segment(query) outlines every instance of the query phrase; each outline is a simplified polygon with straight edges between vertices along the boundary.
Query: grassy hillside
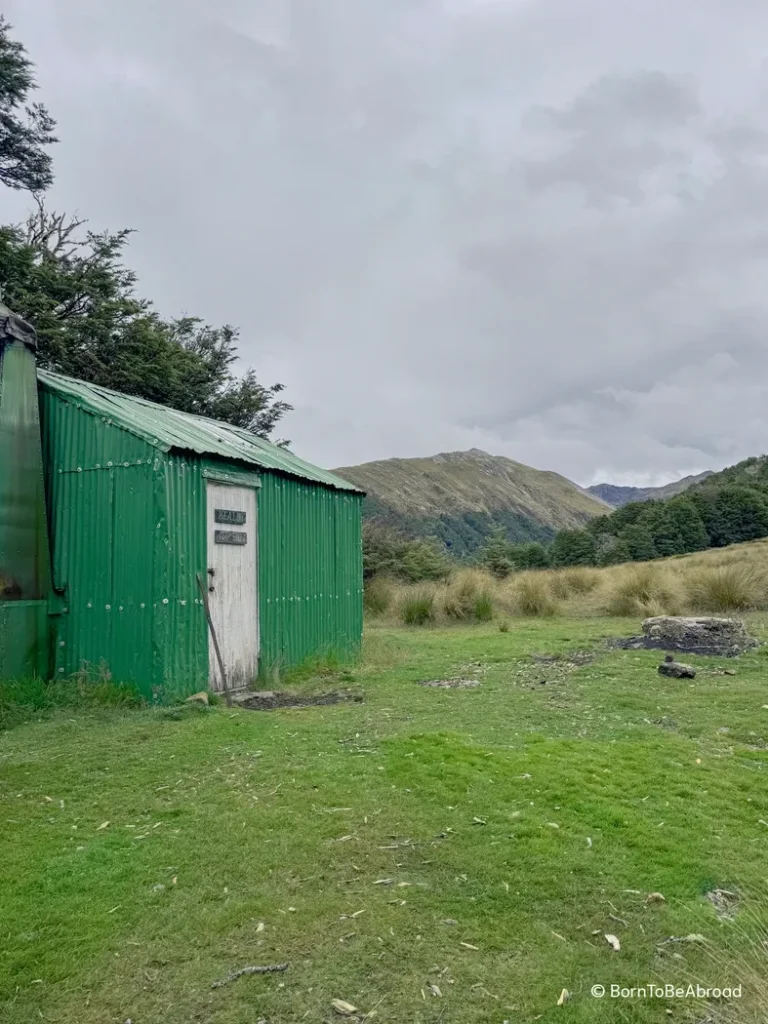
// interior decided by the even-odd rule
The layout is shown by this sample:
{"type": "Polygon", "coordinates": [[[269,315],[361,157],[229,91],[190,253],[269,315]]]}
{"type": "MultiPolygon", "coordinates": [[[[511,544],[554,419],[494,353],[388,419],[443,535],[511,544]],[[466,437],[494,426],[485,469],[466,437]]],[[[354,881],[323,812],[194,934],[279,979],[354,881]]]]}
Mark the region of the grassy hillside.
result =
{"type": "Polygon", "coordinates": [[[364,515],[367,520],[396,528],[411,536],[437,536],[454,555],[461,556],[473,552],[499,527],[504,529],[509,539],[516,543],[551,540],[558,530],[582,526],[592,518],[608,511],[607,506],[565,478],[555,473],[536,470],[511,460],[474,449],[468,452],[447,453],[420,459],[392,459],[336,469],[338,475],[365,490],[364,515]]]}
{"type": "Polygon", "coordinates": [[[768,538],[671,558],[599,568],[583,567],[517,572],[502,580],[475,568],[456,569],[447,580],[400,586],[384,578],[372,581],[366,590],[366,605],[369,618],[392,623],[401,622],[410,625],[441,625],[465,621],[488,622],[496,620],[503,629],[515,629],[516,620],[533,617],[561,617],[577,619],[611,616],[639,620],[649,615],[741,614],[753,612],[768,612],[768,538]]]}
{"type": "Polygon", "coordinates": [[[645,488],[615,485],[607,483],[601,483],[587,488],[588,493],[614,507],[619,507],[628,503],[649,500],[663,500],[676,496],[689,488],[706,480],[714,475],[710,470],[694,476],[687,476],[679,480],[660,487],[651,487],[645,488]]]}
{"type": "Polygon", "coordinates": [[[698,487],[704,486],[708,488],[734,485],[763,488],[768,487],[768,456],[762,455],[749,458],[723,470],[709,475],[698,487]]]}

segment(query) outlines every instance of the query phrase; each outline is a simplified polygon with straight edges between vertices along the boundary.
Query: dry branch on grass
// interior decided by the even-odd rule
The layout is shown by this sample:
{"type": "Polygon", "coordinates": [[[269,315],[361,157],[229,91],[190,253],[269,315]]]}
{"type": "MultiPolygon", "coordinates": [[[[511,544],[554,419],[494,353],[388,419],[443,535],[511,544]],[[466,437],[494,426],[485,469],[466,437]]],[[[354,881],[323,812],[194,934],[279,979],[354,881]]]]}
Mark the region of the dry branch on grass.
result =
{"type": "Polygon", "coordinates": [[[211,986],[212,989],[217,989],[243,976],[256,974],[279,973],[286,971],[289,966],[288,962],[283,964],[259,966],[247,966],[239,969],[231,973],[221,980],[213,982],[211,986]]]}

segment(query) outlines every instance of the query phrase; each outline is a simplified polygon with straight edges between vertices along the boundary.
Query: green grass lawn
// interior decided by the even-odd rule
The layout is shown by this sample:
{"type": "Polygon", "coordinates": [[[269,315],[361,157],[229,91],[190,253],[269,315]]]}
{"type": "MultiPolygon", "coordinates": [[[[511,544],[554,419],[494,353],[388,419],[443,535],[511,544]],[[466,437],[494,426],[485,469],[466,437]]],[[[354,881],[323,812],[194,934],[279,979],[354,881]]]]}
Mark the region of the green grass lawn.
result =
{"type": "MultiPolygon", "coordinates": [[[[756,943],[746,911],[735,925],[720,921],[703,894],[715,887],[768,895],[768,658],[762,649],[731,662],[692,658],[699,672],[693,683],[660,678],[654,652],[604,650],[601,638],[637,631],[637,624],[613,620],[521,620],[503,634],[497,627],[368,631],[364,664],[341,676],[301,680],[302,689],[360,688],[365,703],[264,712],[215,708],[197,710],[61,709],[0,734],[0,1022],[54,1021],[69,1024],[227,1024],[341,1020],[331,1001],[344,1000],[380,1022],[694,1021],[705,1017],[689,1000],[621,1001],[590,996],[591,985],[702,981],[711,986],[735,983],[743,945],[756,943]],[[289,963],[285,973],[242,977],[216,989],[211,984],[243,966],[289,963]],[[417,681],[456,676],[480,679],[475,689],[443,690],[418,686],[417,681]],[[561,655],[594,649],[595,659],[578,667],[534,661],[533,655],[561,655]],[[714,963],[706,948],[664,939],[702,933],[720,951],[714,963]],[[666,903],[644,905],[650,892],[662,892],[666,903]],[[614,952],[603,934],[618,935],[622,949],[614,952]],[[564,1006],[555,1005],[563,988],[572,994],[564,1006]]],[[[766,638],[764,619],[753,627],[766,638]]]]}

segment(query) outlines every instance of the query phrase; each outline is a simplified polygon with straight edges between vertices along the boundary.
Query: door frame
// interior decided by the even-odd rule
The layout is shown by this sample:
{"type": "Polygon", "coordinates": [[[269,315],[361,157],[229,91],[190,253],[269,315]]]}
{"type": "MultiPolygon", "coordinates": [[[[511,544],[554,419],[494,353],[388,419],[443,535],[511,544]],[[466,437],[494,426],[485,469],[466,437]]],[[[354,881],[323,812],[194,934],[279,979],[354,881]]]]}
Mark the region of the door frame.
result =
{"type": "MultiPolygon", "coordinates": [[[[205,482],[204,496],[205,546],[205,565],[202,579],[207,583],[208,578],[207,571],[209,563],[208,540],[208,483],[247,488],[254,490],[255,519],[254,523],[255,585],[256,589],[255,600],[257,646],[257,674],[261,667],[261,639],[260,588],[259,510],[259,490],[261,486],[260,476],[257,472],[241,470],[237,467],[222,469],[214,465],[209,464],[202,469],[202,476],[205,482]]],[[[206,638],[209,649],[212,642],[209,628],[206,621],[206,638]]],[[[211,683],[209,674],[209,687],[211,683]]]]}

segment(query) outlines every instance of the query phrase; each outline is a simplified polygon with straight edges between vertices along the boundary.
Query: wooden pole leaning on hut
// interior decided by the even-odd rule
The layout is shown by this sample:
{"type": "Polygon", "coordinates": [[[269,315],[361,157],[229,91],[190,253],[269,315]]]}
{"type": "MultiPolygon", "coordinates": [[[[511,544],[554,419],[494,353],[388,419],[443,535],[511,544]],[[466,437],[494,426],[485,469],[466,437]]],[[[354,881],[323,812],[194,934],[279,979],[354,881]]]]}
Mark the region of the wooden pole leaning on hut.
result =
{"type": "Polygon", "coordinates": [[[198,572],[196,575],[197,582],[202,598],[208,626],[216,654],[222,680],[222,684],[227,704],[230,708],[232,705],[232,699],[230,691],[228,687],[225,669],[210,611],[208,595],[202,580],[201,576],[198,572]]]}

